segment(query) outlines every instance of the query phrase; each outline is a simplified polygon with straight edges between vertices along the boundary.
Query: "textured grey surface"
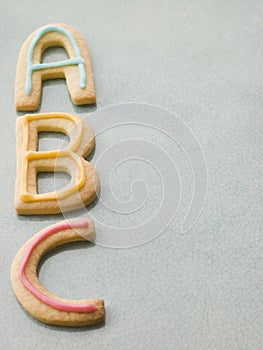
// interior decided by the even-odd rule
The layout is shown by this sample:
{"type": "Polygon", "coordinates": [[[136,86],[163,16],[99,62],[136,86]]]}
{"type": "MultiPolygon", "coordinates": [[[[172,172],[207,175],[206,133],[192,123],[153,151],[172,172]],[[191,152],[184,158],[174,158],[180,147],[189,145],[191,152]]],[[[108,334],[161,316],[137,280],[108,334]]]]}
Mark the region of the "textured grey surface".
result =
{"type": "MultiPolygon", "coordinates": [[[[137,1],[27,1],[5,2],[1,1],[0,24],[1,58],[0,81],[1,145],[0,149],[1,163],[0,200],[1,204],[0,341],[2,349],[77,349],[200,350],[258,350],[263,348],[262,284],[263,280],[262,249],[262,56],[262,17],[263,1],[218,1],[214,0],[182,1],[137,1]],[[15,120],[17,115],[13,104],[16,61],[22,43],[35,28],[51,22],[64,22],[76,27],[85,37],[89,45],[95,77],[98,107],[129,101],[145,102],[161,106],[177,114],[191,128],[201,144],[206,157],[209,177],[207,201],[203,212],[194,228],[186,235],[175,234],[174,225],[170,226],[165,233],[143,246],[126,250],[109,249],[97,246],[76,246],[62,250],[46,259],[40,271],[40,279],[51,292],[70,298],[101,297],[106,300],[107,320],[105,326],[86,330],[64,329],[45,326],[31,319],[18,304],[13,294],[9,280],[9,271],[12,260],[22,243],[40,229],[61,219],[59,215],[55,217],[17,217],[13,207],[15,175],[15,120]]],[[[76,107],[71,104],[64,82],[45,83],[40,112],[57,111],[75,112],[87,116],[95,107],[76,107]]]]}

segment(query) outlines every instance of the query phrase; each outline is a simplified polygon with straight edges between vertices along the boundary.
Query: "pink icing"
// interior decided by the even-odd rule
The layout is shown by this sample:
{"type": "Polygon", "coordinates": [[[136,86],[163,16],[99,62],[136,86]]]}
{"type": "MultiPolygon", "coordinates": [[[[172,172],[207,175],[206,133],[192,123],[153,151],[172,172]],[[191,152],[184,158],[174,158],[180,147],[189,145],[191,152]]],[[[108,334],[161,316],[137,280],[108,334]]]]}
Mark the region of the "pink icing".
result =
{"type": "Polygon", "coordinates": [[[77,221],[59,223],[52,227],[48,228],[40,235],[35,239],[27,250],[23,258],[19,273],[21,281],[28,290],[38,299],[44,303],[56,309],[63,311],[71,312],[86,313],[93,312],[97,310],[96,306],[92,304],[76,304],[68,302],[59,301],[47,296],[33,286],[29,281],[26,276],[25,271],[28,261],[35,247],[42,241],[48,237],[60,231],[73,228],[88,228],[88,221],[84,219],[81,219],[77,221]]]}

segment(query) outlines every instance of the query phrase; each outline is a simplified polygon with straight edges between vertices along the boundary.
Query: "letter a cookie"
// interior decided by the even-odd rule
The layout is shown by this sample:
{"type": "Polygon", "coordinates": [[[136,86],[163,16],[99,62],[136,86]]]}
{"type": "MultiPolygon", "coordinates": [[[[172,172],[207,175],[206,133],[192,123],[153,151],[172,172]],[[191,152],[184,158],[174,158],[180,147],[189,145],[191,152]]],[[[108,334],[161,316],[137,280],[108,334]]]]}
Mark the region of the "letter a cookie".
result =
{"type": "Polygon", "coordinates": [[[65,78],[70,95],[73,103],[77,105],[84,104],[90,104],[96,102],[93,74],[88,48],[82,35],[76,29],[64,24],[51,24],[40,28],[33,32],[24,43],[21,49],[18,60],[15,87],[15,102],[17,111],[35,111],[39,106],[41,97],[42,85],[42,80],[61,78],[65,78]],[[70,59],[49,63],[41,63],[41,58],[44,51],[48,48],[54,46],[62,46],[67,52],[70,59]]]}

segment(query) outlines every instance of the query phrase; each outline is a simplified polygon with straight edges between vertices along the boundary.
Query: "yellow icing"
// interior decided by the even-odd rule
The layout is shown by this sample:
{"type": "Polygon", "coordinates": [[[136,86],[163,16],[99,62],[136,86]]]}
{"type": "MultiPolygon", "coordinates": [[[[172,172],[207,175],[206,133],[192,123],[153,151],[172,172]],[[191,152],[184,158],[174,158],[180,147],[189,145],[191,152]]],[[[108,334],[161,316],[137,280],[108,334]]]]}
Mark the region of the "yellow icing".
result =
{"type": "MultiPolygon", "coordinates": [[[[52,114],[44,114],[28,115],[23,118],[23,136],[22,154],[24,154],[24,158],[22,162],[22,175],[21,184],[22,188],[21,195],[21,199],[26,202],[42,201],[57,200],[65,198],[80,190],[85,185],[86,177],[85,169],[80,156],[75,153],[80,145],[83,131],[83,127],[79,117],[73,116],[69,114],[59,113],[55,114],[51,113],[52,114]],[[77,176],[78,180],[75,184],[70,184],[64,188],[56,192],[52,192],[40,194],[29,193],[27,187],[28,165],[29,162],[35,160],[60,158],[64,157],[71,158],[76,165],[76,169],[78,169],[77,176]],[[28,149],[29,139],[29,135],[28,131],[29,127],[29,122],[35,120],[51,119],[52,118],[57,118],[66,119],[72,121],[77,128],[77,136],[70,142],[69,146],[62,150],[56,150],[41,152],[33,151],[28,149]]],[[[50,130],[56,131],[56,127],[50,126],[50,130]]]]}

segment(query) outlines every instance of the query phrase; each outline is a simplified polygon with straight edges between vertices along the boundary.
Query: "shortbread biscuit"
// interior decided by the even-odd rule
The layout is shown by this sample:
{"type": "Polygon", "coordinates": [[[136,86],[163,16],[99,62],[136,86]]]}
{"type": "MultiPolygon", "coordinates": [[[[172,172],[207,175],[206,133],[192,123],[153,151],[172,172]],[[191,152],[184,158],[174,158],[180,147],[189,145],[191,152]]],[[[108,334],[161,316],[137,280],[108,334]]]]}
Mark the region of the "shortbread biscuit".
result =
{"type": "Polygon", "coordinates": [[[93,149],[95,143],[93,130],[87,121],[78,115],[65,113],[47,113],[45,114],[37,114],[27,115],[17,118],[16,126],[17,144],[17,174],[15,194],[15,207],[18,214],[26,215],[37,214],[54,214],[69,211],[83,207],[91,203],[96,197],[100,187],[99,178],[95,168],[90,163],[83,159],[88,156],[93,149]],[[71,177],[70,183],[62,189],[52,192],[39,194],[37,188],[37,174],[40,172],[62,172],[68,173],[71,177]],[[55,132],[61,132],[66,134],[70,137],[70,142],[68,146],[60,150],[38,152],[38,132],[42,131],[55,132]]]}
{"type": "Polygon", "coordinates": [[[42,89],[42,81],[50,79],[65,78],[71,98],[75,105],[95,103],[96,99],[93,74],[88,48],[82,35],[76,30],[70,26],[63,24],[50,24],[42,27],[34,31],[25,42],[22,47],[19,56],[17,66],[15,89],[15,102],[17,111],[34,111],[39,107],[42,89]],[[64,47],[69,56],[69,59],[48,63],[41,63],[42,54],[47,48],[56,46],[64,47]]]}
{"type": "Polygon", "coordinates": [[[80,219],[61,222],[44,229],[29,239],[19,251],[14,259],[11,269],[11,280],[14,292],[18,300],[23,307],[31,316],[44,323],[52,325],[67,326],[87,326],[97,324],[105,321],[105,316],[104,301],[99,299],[89,300],[70,300],[64,299],[52,294],[44,288],[37,276],[37,268],[40,261],[47,252],[54,248],[67,243],[79,241],[92,240],[94,236],[94,225],[92,220],[80,219]]]}

